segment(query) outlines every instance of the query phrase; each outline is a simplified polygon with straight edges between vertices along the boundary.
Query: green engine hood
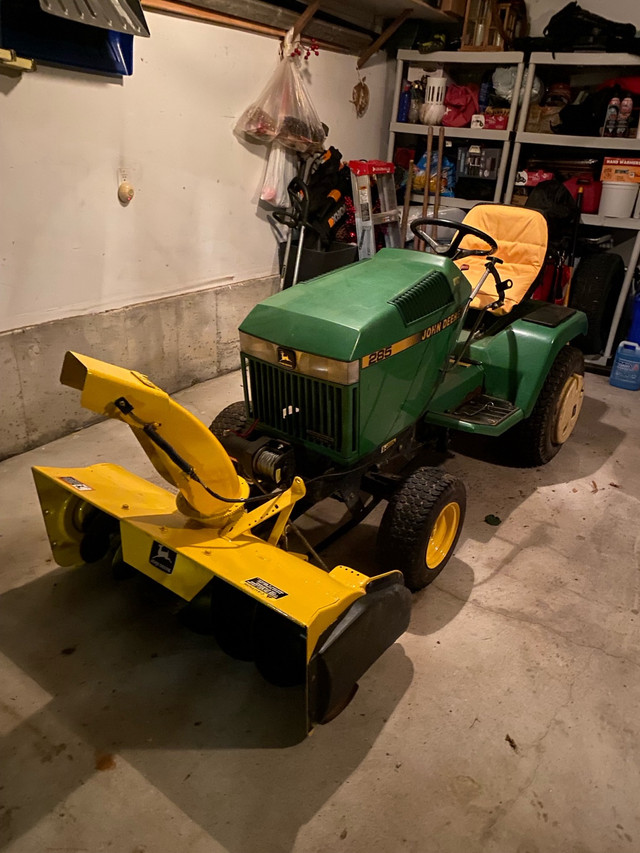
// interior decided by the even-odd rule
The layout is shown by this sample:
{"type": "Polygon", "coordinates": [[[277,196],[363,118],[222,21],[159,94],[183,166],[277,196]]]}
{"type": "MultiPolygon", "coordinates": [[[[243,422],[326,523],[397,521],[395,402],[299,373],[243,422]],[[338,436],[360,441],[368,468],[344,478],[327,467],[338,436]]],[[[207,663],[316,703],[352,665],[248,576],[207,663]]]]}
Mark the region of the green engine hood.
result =
{"type": "Polygon", "coordinates": [[[240,331],[285,347],[348,362],[360,358],[384,345],[404,338],[408,332],[428,325],[428,318],[447,305],[460,305],[469,295],[470,287],[465,277],[449,259],[426,253],[401,249],[383,249],[372,258],[334,271],[276,294],[255,306],[240,326],[240,331]],[[442,273],[450,287],[438,275],[438,286],[418,286],[433,270],[442,273]],[[417,286],[403,303],[403,310],[391,301],[413,287],[417,286]]]}

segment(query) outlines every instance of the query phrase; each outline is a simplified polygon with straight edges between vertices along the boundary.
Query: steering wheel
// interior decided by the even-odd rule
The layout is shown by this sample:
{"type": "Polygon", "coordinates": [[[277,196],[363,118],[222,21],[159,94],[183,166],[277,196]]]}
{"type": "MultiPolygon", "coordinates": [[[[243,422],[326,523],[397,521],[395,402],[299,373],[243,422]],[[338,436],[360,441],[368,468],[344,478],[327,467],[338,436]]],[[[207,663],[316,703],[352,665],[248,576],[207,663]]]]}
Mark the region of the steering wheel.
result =
{"type": "Polygon", "coordinates": [[[411,230],[415,236],[422,240],[437,254],[456,260],[471,256],[486,256],[494,253],[498,249],[498,244],[491,236],[480,230],[464,223],[438,218],[419,218],[411,221],[411,230]],[[444,226],[455,230],[456,232],[450,244],[441,244],[427,233],[422,227],[428,225],[444,226]],[[469,249],[459,248],[464,236],[472,235],[481,239],[487,244],[487,249],[469,249]]]}

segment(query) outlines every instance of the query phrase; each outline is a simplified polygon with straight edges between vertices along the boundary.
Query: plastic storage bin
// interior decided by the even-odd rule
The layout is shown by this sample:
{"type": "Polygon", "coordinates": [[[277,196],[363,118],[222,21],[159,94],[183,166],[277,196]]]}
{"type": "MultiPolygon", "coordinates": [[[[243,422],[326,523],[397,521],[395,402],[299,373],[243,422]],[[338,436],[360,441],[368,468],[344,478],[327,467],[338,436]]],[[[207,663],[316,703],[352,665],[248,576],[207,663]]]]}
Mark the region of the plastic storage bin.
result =
{"type": "Polygon", "coordinates": [[[640,293],[637,293],[633,300],[633,309],[632,320],[630,330],[627,336],[627,340],[631,342],[640,343],[640,293]]]}
{"type": "Polygon", "coordinates": [[[603,184],[598,213],[602,215],[620,218],[631,218],[638,193],[638,184],[627,182],[608,182],[606,180],[603,184]]]}
{"type": "MultiPolygon", "coordinates": [[[[357,245],[338,242],[332,242],[328,250],[319,250],[307,248],[303,244],[298,279],[298,283],[306,281],[357,261],[358,257],[358,250],[357,245]]],[[[298,243],[295,239],[291,245],[284,286],[289,287],[292,281],[298,247],[298,243]]],[[[286,247],[285,241],[278,245],[280,269],[281,271],[286,247]]]]}
{"type": "Polygon", "coordinates": [[[618,347],[611,372],[610,377],[610,384],[617,387],[629,390],[640,390],[640,345],[632,341],[622,341],[618,347]]]}

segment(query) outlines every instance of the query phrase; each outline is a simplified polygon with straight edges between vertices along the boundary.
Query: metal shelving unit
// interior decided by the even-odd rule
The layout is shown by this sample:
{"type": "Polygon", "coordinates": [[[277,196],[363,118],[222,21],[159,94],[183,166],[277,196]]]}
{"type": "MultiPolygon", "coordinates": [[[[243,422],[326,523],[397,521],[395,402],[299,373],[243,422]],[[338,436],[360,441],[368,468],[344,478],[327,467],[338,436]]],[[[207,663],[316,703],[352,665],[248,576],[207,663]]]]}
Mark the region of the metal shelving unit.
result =
{"type": "MultiPolygon", "coordinates": [[[[622,138],[585,137],[525,132],[531,99],[532,86],[538,66],[563,68],[567,69],[628,68],[637,73],[640,66],[640,57],[631,54],[601,53],[553,53],[532,52],[528,66],[522,105],[519,111],[519,118],[509,173],[505,186],[504,201],[508,204],[512,198],[522,145],[557,146],[587,150],[626,152],[631,156],[640,156],[640,139],[622,138]]],[[[633,279],[635,269],[640,259],[640,220],[628,218],[621,219],[595,214],[582,214],[582,223],[613,229],[633,231],[635,235],[632,252],[603,354],[587,359],[590,363],[605,367],[611,358],[617,330],[633,279]]]]}
{"type": "MultiPolygon", "coordinates": [[[[426,68],[476,65],[492,68],[511,65],[516,67],[516,77],[514,91],[520,91],[524,70],[524,53],[513,51],[479,52],[442,51],[426,54],[409,50],[398,50],[392,114],[394,120],[390,123],[387,158],[392,161],[398,134],[426,135],[429,129],[427,125],[405,123],[396,121],[402,84],[407,66],[426,68]]],[[[516,118],[516,109],[511,108],[506,130],[445,127],[445,139],[465,139],[499,143],[502,150],[497,177],[495,183],[493,201],[501,201],[516,118]]],[[[478,203],[478,199],[461,199],[446,197],[446,203],[460,207],[469,208],[478,203]]],[[[422,196],[414,195],[411,200],[420,201],[422,196]]],[[[439,126],[434,128],[435,135],[439,132],[439,126]]]]}
{"type": "MultiPolygon", "coordinates": [[[[507,141],[509,137],[509,131],[505,130],[500,130],[467,128],[445,127],[445,136],[450,138],[478,139],[500,141],[507,141]]],[[[391,122],[390,129],[392,133],[406,133],[418,135],[427,135],[429,126],[422,124],[416,124],[401,122],[391,122]]],[[[439,126],[433,129],[439,131],[439,126]]]]}

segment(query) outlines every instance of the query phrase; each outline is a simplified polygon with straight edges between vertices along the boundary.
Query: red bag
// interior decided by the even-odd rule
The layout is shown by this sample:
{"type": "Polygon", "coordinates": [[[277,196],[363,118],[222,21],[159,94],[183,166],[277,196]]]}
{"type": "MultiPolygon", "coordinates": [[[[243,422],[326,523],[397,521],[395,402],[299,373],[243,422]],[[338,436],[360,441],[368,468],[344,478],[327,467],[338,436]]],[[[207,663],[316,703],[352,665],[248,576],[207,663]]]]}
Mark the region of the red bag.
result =
{"type": "Polygon", "coordinates": [[[460,86],[456,84],[451,84],[446,91],[444,102],[446,109],[441,122],[443,126],[458,127],[465,127],[470,126],[472,116],[479,112],[478,93],[478,86],[474,84],[467,86],[460,86]]]}

